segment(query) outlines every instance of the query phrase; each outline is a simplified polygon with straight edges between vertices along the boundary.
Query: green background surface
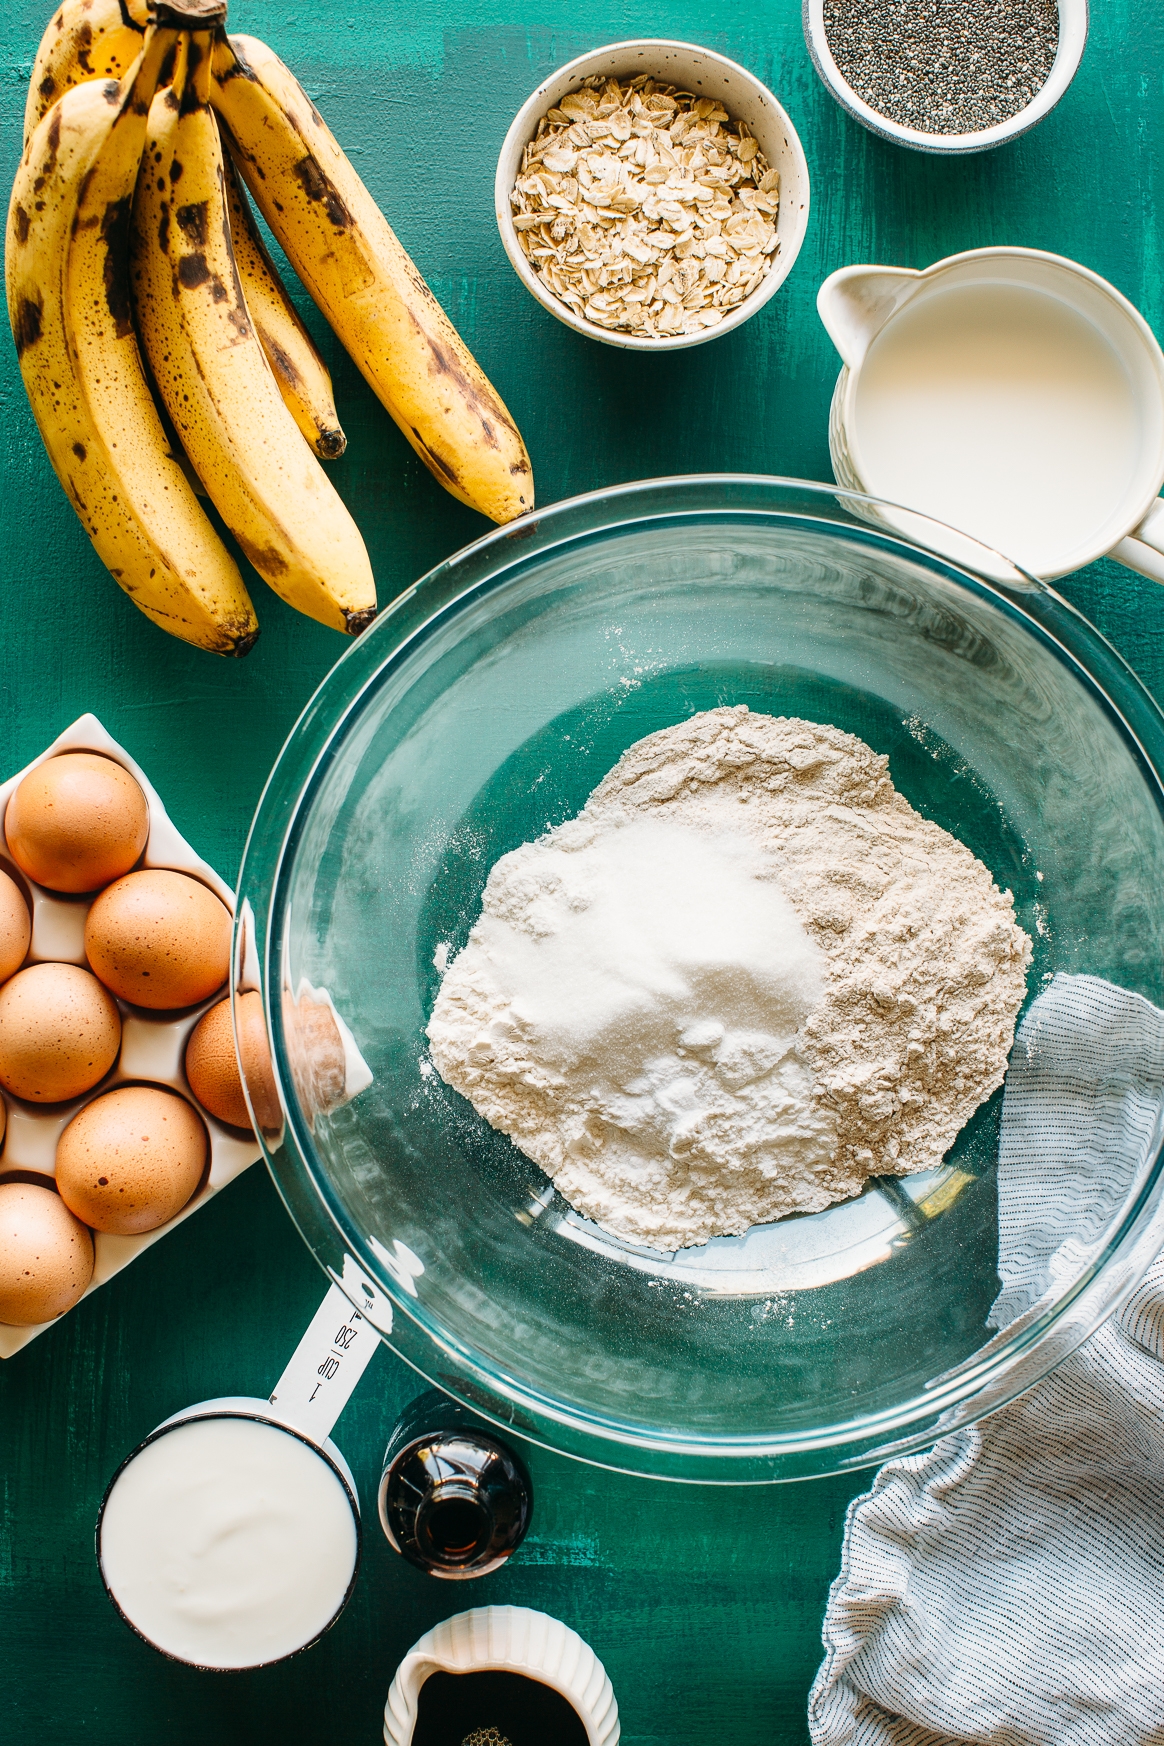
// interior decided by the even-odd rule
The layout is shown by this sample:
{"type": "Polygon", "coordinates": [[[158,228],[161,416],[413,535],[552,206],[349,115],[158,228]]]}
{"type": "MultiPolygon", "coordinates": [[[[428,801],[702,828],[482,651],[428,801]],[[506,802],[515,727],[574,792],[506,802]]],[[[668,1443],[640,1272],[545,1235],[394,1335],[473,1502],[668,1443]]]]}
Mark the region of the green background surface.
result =
{"type": "MultiPolygon", "coordinates": [[[[518,419],[532,453],[540,502],[651,474],[727,469],[829,478],[825,417],[838,362],[814,312],[816,286],[834,268],[859,260],[918,266],[967,247],[1012,243],[1061,251],[1107,276],[1163,331],[1159,193],[1164,175],[1164,9],[1153,0],[1101,0],[1081,72],[1059,109],[1034,133],[995,154],[941,162],[881,144],[845,117],[817,83],[802,42],[798,0],[593,1],[583,10],[559,0],[323,1],[232,0],[231,26],[266,39],[299,75],[518,419]],[[680,37],[729,53],[773,86],[801,133],[813,184],[808,239],[785,287],[743,330],[686,353],[656,359],[589,344],[555,322],[518,285],[494,231],[491,176],[511,115],[541,78],[576,53],[636,34],[680,37]]],[[[845,1507],[863,1476],[759,1490],[674,1487],[615,1476],[532,1450],[538,1509],[531,1536],[507,1569],[469,1587],[437,1584],[396,1559],[371,1520],[358,1592],[336,1629],[310,1654],[259,1675],[201,1676],[162,1661],[128,1633],[103,1599],[92,1555],[92,1524],[103,1487],[120,1458],[166,1414],[208,1395],[267,1392],[316,1304],[323,1280],[258,1168],[0,1370],[0,1737],[13,1745],[66,1738],[120,1745],[274,1741],[372,1746],[397,1660],[424,1628],[463,1606],[510,1600],[555,1612],[587,1636],[612,1674],[628,1746],[805,1742],[804,1695],[820,1657],[819,1620],[837,1562],[845,1507]]],[[[0,348],[3,508],[0,649],[0,774],[17,768],[82,711],[93,710],[149,772],[181,830],[231,879],[266,772],[307,697],[342,649],[337,637],[292,613],[251,577],[264,635],[247,662],[222,662],[164,637],[133,610],[94,558],[41,450],[6,334],[0,348]]],[[[486,527],[431,481],[313,310],[308,315],[332,368],[350,451],[332,471],[369,544],[382,602],[486,527]]],[[[1104,562],[1062,584],[1160,697],[1164,692],[1164,589],[1104,562]]],[[[388,1429],[417,1379],[383,1350],[336,1429],[369,1506],[388,1429]]],[[[25,85],[45,14],[28,0],[6,0],[0,61],[4,175],[16,165],[25,85]]]]}

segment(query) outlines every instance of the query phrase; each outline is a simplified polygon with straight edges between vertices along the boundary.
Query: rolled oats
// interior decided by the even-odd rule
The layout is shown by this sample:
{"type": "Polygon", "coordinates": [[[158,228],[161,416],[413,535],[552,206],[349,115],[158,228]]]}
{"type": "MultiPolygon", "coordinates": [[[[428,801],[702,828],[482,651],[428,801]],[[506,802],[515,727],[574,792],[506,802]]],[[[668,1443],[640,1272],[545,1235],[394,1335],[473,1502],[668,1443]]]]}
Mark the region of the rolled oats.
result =
{"type": "Polygon", "coordinates": [[[511,199],[519,244],[548,289],[571,310],[602,327],[654,337],[696,333],[715,326],[762,283],[777,252],[778,172],[770,168],[745,122],[732,122],[722,104],[640,76],[624,84],[597,75],[547,112],[526,148],[511,199]]]}

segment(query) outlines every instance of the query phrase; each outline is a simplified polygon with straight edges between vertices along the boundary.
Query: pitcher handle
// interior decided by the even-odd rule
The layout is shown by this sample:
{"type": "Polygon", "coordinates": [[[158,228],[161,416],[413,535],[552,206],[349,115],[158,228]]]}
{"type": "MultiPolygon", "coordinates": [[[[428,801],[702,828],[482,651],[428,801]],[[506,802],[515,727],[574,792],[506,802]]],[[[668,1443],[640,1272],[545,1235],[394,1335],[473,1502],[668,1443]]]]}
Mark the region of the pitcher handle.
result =
{"type": "Polygon", "coordinates": [[[1164,583],[1164,498],[1157,498],[1141,523],[1112,549],[1110,556],[1132,570],[1150,579],[1164,583]]]}

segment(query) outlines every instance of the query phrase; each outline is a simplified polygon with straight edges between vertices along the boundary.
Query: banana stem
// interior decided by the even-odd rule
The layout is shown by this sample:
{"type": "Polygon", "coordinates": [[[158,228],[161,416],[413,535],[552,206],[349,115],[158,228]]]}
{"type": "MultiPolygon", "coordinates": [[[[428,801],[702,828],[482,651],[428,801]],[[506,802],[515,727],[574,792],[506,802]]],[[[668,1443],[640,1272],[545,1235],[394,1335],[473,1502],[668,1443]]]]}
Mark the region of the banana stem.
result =
{"type": "Polygon", "coordinates": [[[142,51],[135,65],[126,72],[124,87],[129,84],[128,105],[139,114],[146,114],[164,71],[164,63],[178,42],[178,34],[173,28],[150,25],[146,30],[142,51]]]}
{"type": "Polygon", "coordinates": [[[203,30],[225,23],[227,12],[226,0],[153,0],[151,11],[159,24],[186,30],[203,30]]]}
{"type": "Polygon", "coordinates": [[[180,102],[186,88],[189,66],[190,34],[183,31],[177,38],[176,54],[169,81],[174,97],[180,102]]]}
{"type": "Polygon", "coordinates": [[[186,66],[186,88],[181,93],[181,111],[184,115],[193,109],[209,109],[211,82],[213,41],[213,33],[198,31],[189,33],[186,66]]]}

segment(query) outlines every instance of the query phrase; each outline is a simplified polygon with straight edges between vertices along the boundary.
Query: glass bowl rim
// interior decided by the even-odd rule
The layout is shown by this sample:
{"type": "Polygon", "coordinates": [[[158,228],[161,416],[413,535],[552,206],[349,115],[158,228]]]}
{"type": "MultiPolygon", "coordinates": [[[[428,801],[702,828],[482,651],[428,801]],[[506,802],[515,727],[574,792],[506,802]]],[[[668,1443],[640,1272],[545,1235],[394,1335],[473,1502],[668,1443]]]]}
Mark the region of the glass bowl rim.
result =
{"type": "Polygon", "coordinates": [[[280,1005],[271,995],[280,984],[287,885],[299,832],[337,752],[389,671],[471,599],[502,587],[554,550],[630,528],[688,519],[818,521],[804,509],[781,502],[781,493],[834,506],[826,520],[860,542],[922,561],[1035,636],[1090,691],[1118,730],[1164,814],[1164,712],[1121,654],[1049,584],[931,518],[841,486],[775,475],[708,472],[633,481],[570,497],[493,530],[450,555],[396,597],[325,675],[287,736],[260,796],[240,866],[232,986],[237,989],[247,926],[257,954],[263,1006],[285,1121],[278,1145],[255,1126],[275,1187],[316,1260],[366,1314],[373,1299],[381,1305],[382,1333],[397,1354],[431,1384],[454,1394],[458,1378],[469,1383],[465,1404],[512,1434],[615,1469],[708,1482],[711,1463],[726,1462],[742,1470],[723,1483],[757,1482],[802,1474],[767,1471],[788,1462],[815,1476],[925,1446],[942,1430],[993,1411],[1051,1371],[1133,1292],[1151,1258],[1150,1252],[1104,1296],[1104,1275],[1116,1259],[1144,1249],[1142,1237],[1164,1195],[1164,1131],[1156,1129],[1150,1162],[1091,1263],[1049,1307],[1004,1329],[926,1392],[876,1412],[812,1429],[744,1437],[664,1432],[564,1404],[492,1366],[421,1309],[408,1274],[382,1265],[349,1219],[313,1155],[310,1131],[293,1094],[280,1005]],[[886,510],[980,552],[990,577],[884,524],[886,510]],[[1086,1311],[1053,1353],[1050,1338],[1074,1307],[1086,1311]],[[664,494],[690,500],[636,515],[635,506],[664,494]],[[700,493],[742,493],[742,501],[700,502],[700,493]],[[432,1374],[440,1355],[455,1367],[457,1379],[432,1374]],[[352,1268],[377,1282],[353,1284],[352,1268]],[[836,1457],[823,1467],[813,1459],[827,1451],[836,1457]],[[691,1470],[660,1472],[659,1461],[691,1470]],[[611,507],[627,512],[604,520],[611,507]]]}

